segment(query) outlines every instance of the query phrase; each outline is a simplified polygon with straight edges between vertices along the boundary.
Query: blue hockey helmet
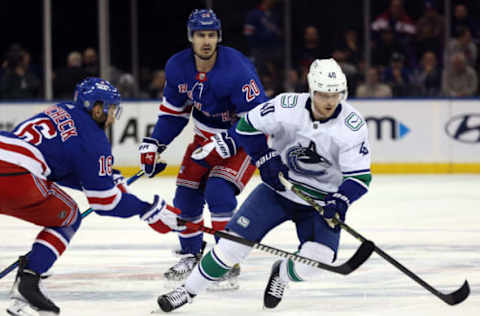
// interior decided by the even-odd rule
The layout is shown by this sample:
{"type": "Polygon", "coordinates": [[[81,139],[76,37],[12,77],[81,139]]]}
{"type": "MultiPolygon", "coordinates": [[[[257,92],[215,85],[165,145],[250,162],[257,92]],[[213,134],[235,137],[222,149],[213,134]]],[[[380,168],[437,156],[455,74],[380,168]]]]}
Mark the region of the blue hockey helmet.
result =
{"type": "Polygon", "coordinates": [[[222,35],[221,24],[220,19],[218,19],[215,13],[210,9],[195,9],[190,15],[187,22],[188,38],[189,41],[192,42],[193,34],[194,31],[205,30],[215,30],[218,32],[219,42],[223,41],[222,40],[222,35]]]}
{"type": "Polygon", "coordinates": [[[95,104],[99,102],[103,104],[103,111],[107,114],[111,105],[115,105],[115,116],[117,120],[120,116],[122,110],[120,103],[121,99],[120,94],[117,88],[107,81],[101,78],[89,77],[77,84],[74,95],[74,102],[89,112],[91,112],[95,104]]]}

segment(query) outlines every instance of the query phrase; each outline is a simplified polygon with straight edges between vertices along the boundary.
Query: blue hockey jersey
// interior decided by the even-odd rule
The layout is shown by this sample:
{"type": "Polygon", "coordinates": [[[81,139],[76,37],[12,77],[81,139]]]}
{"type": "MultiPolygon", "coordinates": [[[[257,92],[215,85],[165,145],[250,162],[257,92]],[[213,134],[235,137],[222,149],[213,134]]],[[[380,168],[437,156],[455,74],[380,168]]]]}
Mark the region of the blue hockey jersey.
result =
{"type": "Polygon", "coordinates": [[[12,132],[0,131],[0,160],[21,166],[37,176],[77,190],[83,190],[92,209],[103,215],[126,217],[145,212],[151,205],[140,200],[131,194],[121,192],[114,183],[112,175],[112,169],[114,161],[111,151],[111,146],[104,131],[96,123],[86,111],[70,103],[61,103],[52,106],[19,124],[12,132]]]}
{"type": "Polygon", "coordinates": [[[246,112],[268,99],[266,95],[253,65],[243,54],[232,48],[219,45],[217,49],[217,57],[214,67],[206,73],[196,71],[193,49],[189,48],[174,55],[166,62],[166,85],[164,89],[164,98],[159,110],[159,117],[152,136],[164,144],[169,144],[181,131],[186,125],[191,114],[193,118],[196,133],[203,136],[230,128],[237,119],[238,115],[246,112]]]}

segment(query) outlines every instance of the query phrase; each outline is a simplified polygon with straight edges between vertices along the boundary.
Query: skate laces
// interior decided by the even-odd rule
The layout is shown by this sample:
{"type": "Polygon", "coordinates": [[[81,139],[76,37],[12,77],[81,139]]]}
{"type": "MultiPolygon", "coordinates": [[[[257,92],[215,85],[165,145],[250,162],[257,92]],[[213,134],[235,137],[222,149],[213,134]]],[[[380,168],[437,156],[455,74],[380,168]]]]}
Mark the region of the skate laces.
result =
{"type": "Polygon", "coordinates": [[[167,295],[166,297],[172,306],[177,307],[182,305],[186,303],[190,303],[192,302],[192,298],[186,289],[183,286],[176,289],[167,295]]]}
{"type": "Polygon", "coordinates": [[[268,294],[280,299],[283,297],[283,293],[287,285],[287,283],[281,280],[279,275],[277,275],[273,277],[271,282],[269,286],[268,294]]]}

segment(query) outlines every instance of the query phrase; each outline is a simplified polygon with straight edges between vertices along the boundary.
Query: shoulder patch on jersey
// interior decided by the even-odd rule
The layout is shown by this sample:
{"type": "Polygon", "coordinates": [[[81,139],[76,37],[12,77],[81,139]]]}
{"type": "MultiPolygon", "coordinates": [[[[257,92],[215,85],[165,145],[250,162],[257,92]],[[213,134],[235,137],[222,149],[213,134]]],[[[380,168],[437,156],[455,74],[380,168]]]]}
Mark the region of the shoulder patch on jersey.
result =
{"type": "Polygon", "coordinates": [[[280,101],[280,105],[285,108],[292,108],[296,106],[297,105],[298,97],[297,95],[286,95],[282,96],[280,101]]]}
{"type": "Polygon", "coordinates": [[[345,125],[354,131],[358,131],[365,123],[365,122],[359,115],[354,112],[351,112],[345,119],[345,125]]]}

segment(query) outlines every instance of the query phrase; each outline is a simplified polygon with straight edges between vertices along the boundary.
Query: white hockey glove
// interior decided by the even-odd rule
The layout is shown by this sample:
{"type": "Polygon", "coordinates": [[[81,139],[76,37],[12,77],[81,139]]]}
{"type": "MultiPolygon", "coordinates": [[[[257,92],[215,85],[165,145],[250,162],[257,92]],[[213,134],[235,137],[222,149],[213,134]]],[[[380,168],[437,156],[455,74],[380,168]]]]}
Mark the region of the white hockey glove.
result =
{"type": "Polygon", "coordinates": [[[181,225],[177,222],[178,216],[181,212],[180,210],[167,204],[165,200],[160,198],[158,195],[154,195],[154,200],[150,209],[145,212],[140,218],[144,221],[148,223],[152,228],[161,233],[166,233],[172,230],[179,231],[186,229],[185,225],[181,225]]]}
{"type": "Polygon", "coordinates": [[[148,137],[144,137],[138,149],[140,155],[140,159],[141,167],[145,174],[149,177],[153,177],[165,169],[167,164],[163,161],[160,160],[160,154],[166,149],[166,145],[159,143],[156,139],[148,137]]]}
{"type": "Polygon", "coordinates": [[[237,152],[237,148],[234,140],[229,136],[227,132],[222,132],[211,136],[209,140],[204,143],[192,153],[191,158],[196,162],[206,167],[210,167],[218,164],[221,160],[229,158],[235,156],[237,152]]]}
{"type": "Polygon", "coordinates": [[[112,175],[114,183],[120,190],[123,193],[130,193],[128,187],[128,185],[125,179],[119,170],[115,169],[112,170],[112,175]]]}

